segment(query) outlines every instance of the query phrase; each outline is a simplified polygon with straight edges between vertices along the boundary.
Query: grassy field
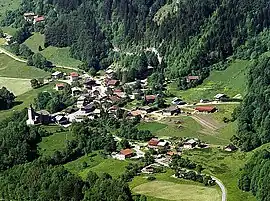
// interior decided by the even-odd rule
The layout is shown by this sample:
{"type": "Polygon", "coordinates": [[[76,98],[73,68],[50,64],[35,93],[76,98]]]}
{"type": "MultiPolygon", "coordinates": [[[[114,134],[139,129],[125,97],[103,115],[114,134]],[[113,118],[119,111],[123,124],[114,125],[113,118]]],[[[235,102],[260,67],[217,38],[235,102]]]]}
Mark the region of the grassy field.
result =
{"type": "Polygon", "coordinates": [[[17,30],[16,28],[10,27],[2,27],[0,28],[4,31],[3,32],[8,34],[12,36],[14,35],[17,30]]]}
{"type": "Polygon", "coordinates": [[[189,102],[196,102],[203,98],[206,99],[212,99],[218,93],[224,93],[232,97],[238,94],[244,95],[246,88],[246,76],[248,68],[247,68],[250,63],[249,61],[237,60],[231,64],[226,70],[222,71],[215,71],[211,72],[210,76],[203,82],[203,84],[195,88],[190,89],[185,91],[181,91],[177,89],[176,83],[173,83],[168,86],[168,92],[178,97],[182,97],[185,100],[189,102]]]}
{"type": "Polygon", "coordinates": [[[13,92],[16,96],[18,96],[31,90],[32,89],[31,85],[30,80],[26,79],[14,78],[15,79],[11,78],[0,77],[0,87],[6,87],[9,91],[13,92]]]}
{"type": "Polygon", "coordinates": [[[1,0],[0,3],[0,18],[1,20],[7,10],[14,10],[18,8],[21,1],[19,0],[1,0]]]}
{"type": "MultiPolygon", "coordinates": [[[[191,117],[185,116],[181,116],[177,117],[164,119],[161,123],[153,122],[147,122],[141,123],[138,127],[139,129],[146,130],[150,130],[155,136],[163,138],[172,137],[191,137],[198,138],[208,143],[214,144],[217,145],[225,145],[229,143],[229,142],[228,138],[223,138],[223,136],[215,135],[214,135],[209,132],[209,134],[201,133],[202,129],[203,129],[202,126],[193,119],[191,117]],[[178,122],[179,121],[181,122],[181,127],[178,126],[180,125],[178,122]]],[[[228,135],[224,131],[224,135],[228,135]]]]}
{"type": "Polygon", "coordinates": [[[212,149],[200,150],[192,150],[184,152],[183,156],[187,157],[201,165],[205,168],[204,172],[210,174],[214,175],[222,181],[226,187],[228,195],[228,201],[238,201],[240,200],[253,201],[257,200],[249,193],[243,192],[239,190],[237,185],[240,172],[240,168],[242,168],[251,155],[250,153],[237,152],[235,153],[226,153],[216,148],[210,148],[212,149]]]}
{"type": "Polygon", "coordinates": [[[111,176],[115,178],[121,175],[125,170],[125,168],[129,162],[125,161],[122,161],[114,159],[106,159],[96,152],[93,153],[87,156],[84,156],[74,161],[68,163],[64,165],[67,170],[71,171],[71,172],[80,176],[84,179],[85,179],[89,171],[91,171],[95,172],[99,175],[102,173],[107,173],[111,175],[111,176]],[[87,167],[85,168],[81,167],[83,162],[87,162],[87,167]]]}
{"type": "Polygon", "coordinates": [[[50,61],[57,65],[75,67],[82,63],[81,61],[71,58],[69,52],[69,48],[59,48],[50,46],[46,48],[44,48],[44,42],[45,38],[43,34],[38,33],[34,33],[29,39],[25,41],[25,44],[34,52],[39,52],[39,50],[39,46],[41,46],[43,50],[41,51],[40,52],[43,56],[44,56],[50,61]]]}
{"type": "Polygon", "coordinates": [[[48,85],[46,85],[37,89],[33,89],[27,92],[16,97],[16,101],[15,99],[17,105],[12,108],[9,110],[4,110],[0,111],[0,120],[9,116],[15,111],[20,111],[25,108],[30,106],[29,105],[32,103],[33,103],[35,97],[36,99],[37,94],[43,91],[52,91],[54,86],[54,84],[52,83],[48,85]]]}
{"type": "Polygon", "coordinates": [[[53,135],[46,137],[44,137],[40,143],[38,145],[39,149],[39,153],[42,155],[48,156],[52,156],[52,155],[55,151],[64,149],[66,145],[66,141],[69,140],[73,139],[71,132],[67,131],[69,130],[61,131],[60,132],[60,127],[56,126],[48,126],[50,127],[45,127],[45,129],[52,133],[53,133],[53,135]]]}
{"type": "Polygon", "coordinates": [[[220,200],[220,196],[217,189],[213,188],[203,187],[204,186],[193,185],[177,184],[172,182],[162,181],[155,181],[143,184],[142,184],[134,188],[133,191],[139,194],[145,194],[143,195],[153,196],[153,195],[158,198],[170,200],[181,201],[187,201],[185,200],[194,201],[215,201],[220,200]]]}
{"type": "Polygon", "coordinates": [[[0,54],[0,77],[20,78],[32,79],[33,78],[42,78],[47,76],[51,73],[49,73],[37,68],[28,66],[25,64],[14,60],[6,55],[2,54],[0,54]]]}

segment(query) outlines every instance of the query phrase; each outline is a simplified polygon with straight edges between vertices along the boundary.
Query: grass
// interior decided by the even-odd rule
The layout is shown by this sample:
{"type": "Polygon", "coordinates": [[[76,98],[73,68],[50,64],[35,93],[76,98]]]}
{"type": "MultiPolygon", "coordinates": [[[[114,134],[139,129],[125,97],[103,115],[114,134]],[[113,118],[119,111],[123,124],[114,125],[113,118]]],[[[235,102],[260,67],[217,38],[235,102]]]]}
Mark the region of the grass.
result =
{"type": "Polygon", "coordinates": [[[215,145],[225,145],[229,143],[229,142],[228,138],[223,138],[223,136],[215,135],[208,133],[210,134],[206,134],[199,132],[203,130],[202,126],[190,117],[186,116],[178,116],[180,117],[168,118],[167,118],[163,120],[159,123],[155,122],[148,122],[140,123],[139,127],[137,128],[144,130],[150,130],[156,136],[161,138],[174,137],[193,137],[215,145]],[[181,126],[179,129],[179,123],[178,125],[177,121],[181,121],[181,126]]]}
{"type": "Polygon", "coordinates": [[[45,156],[52,156],[55,151],[64,149],[66,145],[67,140],[69,140],[73,139],[72,133],[67,130],[63,131],[60,131],[60,127],[56,126],[51,126],[48,128],[49,127],[45,127],[45,129],[54,134],[52,135],[47,137],[43,137],[42,142],[41,141],[38,145],[39,149],[39,153],[45,156]]]}
{"type": "Polygon", "coordinates": [[[41,78],[45,77],[49,75],[49,73],[37,68],[28,66],[24,63],[18,62],[4,54],[0,54],[0,76],[4,77],[17,78],[23,78],[30,79],[37,78],[41,78]]]}
{"type": "Polygon", "coordinates": [[[2,19],[4,15],[7,10],[14,10],[18,8],[20,4],[21,1],[19,0],[1,0],[0,3],[0,20],[2,19]]]}
{"type": "Polygon", "coordinates": [[[225,71],[215,71],[211,72],[210,76],[199,86],[185,91],[178,90],[176,83],[173,83],[168,86],[168,91],[175,96],[180,97],[189,102],[198,102],[201,98],[208,99],[212,99],[218,93],[224,93],[232,97],[238,94],[245,95],[246,87],[246,76],[248,68],[247,68],[250,62],[245,60],[235,60],[225,71]]]}
{"type": "Polygon", "coordinates": [[[70,57],[69,48],[70,47],[60,48],[50,46],[46,48],[44,48],[44,44],[45,38],[43,34],[38,33],[34,33],[30,38],[25,41],[25,44],[34,52],[39,52],[44,56],[50,61],[56,65],[64,66],[75,67],[81,64],[82,62],[80,61],[70,57]],[[39,46],[41,46],[43,50],[41,51],[39,51],[39,46]]]}
{"type": "Polygon", "coordinates": [[[32,89],[31,85],[30,80],[24,79],[18,79],[20,78],[13,79],[2,77],[0,77],[0,88],[5,87],[10,91],[14,93],[17,97],[18,96],[27,92],[31,90],[32,89]]]}
{"type": "Polygon", "coordinates": [[[38,94],[39,93],[43,91],[52,91],[53,89],[54,84],[52,83],[47,85],[46,85],[37,89],[33,89],[27,92],[16,97],[16,103],[18,103],[17,105],[12,108],[8,110],[4,110],[0,111],[0,120],[5,118],[9,116],[15,111],[20,111],[27,107],[29,107],[30,104],[33,103],[35,97],[36,98],[38,94]]]}
{"type": "Polygon", "coordinates": [[[7,27],[0,27],[3,31],[3,32],[8,34],[9,35],[13,36],[17,30],[18,29],[9,26],[7,27]]]}
{"type": "Polygon", "coordinates": [[[164,181],[152,181],[154,182],[149,182],[141,185],[134,188],[133,191],[139,194],[142,194],[155,197],[168,200],[183,201],[189,200],[190,201],[215,201],[220,200],[220,196],[217,189],[213,188],[211,188],[195,185],[177,184],[172,182],[164,181]]]}
{"type": "Polygon", "coordinates": [[[78,175],[84,179],[87,177],[88,172],[92,171],[97,173],[99,175],[103,173],[107,173],[111,175],[112,177],[116,178],[125,172],[125,167],[130,163],[126,161],[122,161],[110,158],[108,159],[103,158],[101,155],[96,152],[93,153],[87,156],[84,156],[74,161],[68,163],[64,165],[66,169],[72,172],[73,173],[78,175]],[[82,165],[83,161],[87,163],[87,167],[83,169],[82,165]]]}
{"type": "Polygon", "coordinates": [[[210,174],[214,175],[222,181],[226,187],[228,196],[228,201],[237,201],[242,200],[253,201],[257,200],[249,193],[243,192],[239,190],[237,185],[240,174],[240,168],[242,168],[251,155],[250,153],[237,152],[233,153],[226,153],[216,148],[210,148],[212,149],[200,150],[192,150],[184,152],[183,156],[187,157],[201,165],[205,168],[204,172],[210,174]]]}

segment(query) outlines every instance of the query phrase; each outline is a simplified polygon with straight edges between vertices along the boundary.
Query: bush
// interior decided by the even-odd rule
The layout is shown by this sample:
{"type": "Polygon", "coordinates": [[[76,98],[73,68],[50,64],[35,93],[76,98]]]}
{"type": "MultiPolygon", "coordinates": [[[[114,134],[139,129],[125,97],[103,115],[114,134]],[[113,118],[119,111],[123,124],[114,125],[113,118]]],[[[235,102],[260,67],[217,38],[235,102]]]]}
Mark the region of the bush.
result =
{"type": "Polygon", "coordinates": [[[149,181],[153,181],[156,180],[156,177],[152,176],[150,176],[146,179],[149,181]]]}

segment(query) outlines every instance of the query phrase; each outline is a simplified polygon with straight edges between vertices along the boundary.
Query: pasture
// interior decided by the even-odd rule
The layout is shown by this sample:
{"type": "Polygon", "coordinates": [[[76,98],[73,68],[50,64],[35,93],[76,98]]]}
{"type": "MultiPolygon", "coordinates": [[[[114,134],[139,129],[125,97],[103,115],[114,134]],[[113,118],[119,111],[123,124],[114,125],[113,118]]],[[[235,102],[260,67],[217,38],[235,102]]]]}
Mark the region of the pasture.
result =
{"type": "Polygon", "coordinates": [[[76,67],[82,63],[82,62],[73,58],[71,58],[69,51],[69,47],[59,48],[50,46],[46,48],[44,48],[44,44],[45,38],[43,34],[38,33],[34,33],[31,37],[24,42],[33,52],[38,52],[42,54],[48,60],[52,62],[53,64],[61,66],[76,67]],[[42,51],[39,51],[39,45],[42,49],[42,51]]]}
{"type": "Polygon", "coordinates": [[[221,200],[220,195],[217,189],[215,188],[211,188],[197,185],[179,184],[171,182],[165,181],[152,181],[154,182],[150,182],[142,184],[134,188],[133,187],[133,192],[140,194],[144,194],[144,195],[163,199],[167,200],[182,201],[215,201],[221,200]]]}
{"type": "Polygon", "coordinates": [[[16,96],[18,96],[27,92],[31,90],[32,89],[30,81],[30,79],[11,78],[4,77],[0,77],[0,87],[6,87],[9,91],[13,92],[16,96]]]}

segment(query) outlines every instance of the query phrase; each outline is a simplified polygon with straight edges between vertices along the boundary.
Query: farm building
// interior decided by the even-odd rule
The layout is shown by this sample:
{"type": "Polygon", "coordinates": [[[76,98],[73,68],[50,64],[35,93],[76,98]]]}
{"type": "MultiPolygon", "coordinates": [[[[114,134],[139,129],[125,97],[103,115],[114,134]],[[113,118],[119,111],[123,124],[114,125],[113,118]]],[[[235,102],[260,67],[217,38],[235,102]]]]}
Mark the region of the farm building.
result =
{"type": "Polygon", "coordinates": [[[148,143],[148,148],[154,148],[152,149],[157,148],[159,141],[157,138],[152,138],[148,143]]]}
{"type": "Polygon", "coordinates": [[[214,97],[216,101],[220,101],[228,99],[228,96],[224,94],[216,94],[218,95],[214,95],[216,96],[214,97]]]}
{"type": "Polygon", "coordinates": [[[210,106],[199,106],[195,108],[196,111],[201,112],[213,113],[217,111],[218,110],[214,107],[210,106]]]}
{"type": "Polygon", "coordinates": [[[32,22],[35,16],[36,16],[35,13],[31,12],[27,12],[29,13],[24,13],[24,19],[28,22],[32,22]]]}
{"type": "Polygon", "coordinates": [[[33,25],[34,24],[45,21],[45,17],[43,16],[38,16],[40,17],[36,16],[34,19],[33,25]]]}
{"type": "Polygon", "coordinates": [[[59,71],[55,71],[57,72],[52,73],[51,77],[54,79],[59,79],[63,77],[63,73],[59,71]]]}
{"type": "Polygon", "coordinates": [[[192,81],[196,81],[200,79],[200,76],[188,76],[186,79],[186,80],[188,83],[192,81]]]}
{"type": "Polygon", "coordinates": [[[183,148],[186,149],[191,149],[195,147],[197,145],[197,141],[193,140],[195,139],[191,139],[185,142],[184,143],[183,148]]]}
{"type": "Polygon", "coordinates": [[[182,111],[176,106],[171,106],[171,107],[164,109],[162,113],[164,114],[162,115],[169,116],[176,115],[180,113],[182,111]]]}
{"type": "Polygon", "coordinates": [[[131,158],[134,154],[132,150],[130,149],[125,149],[123,150],[122,150],[118,153],[120,154],[118,154],[114,157],[119,160],[124,160],[128,158],[131,158]]]}
{"type": "Polygon", "coordinates": [[[237,150],[237,147],[232,144],[230,144],[224,147],[225,152],[226,151],[231,152],[237,150]]]}

